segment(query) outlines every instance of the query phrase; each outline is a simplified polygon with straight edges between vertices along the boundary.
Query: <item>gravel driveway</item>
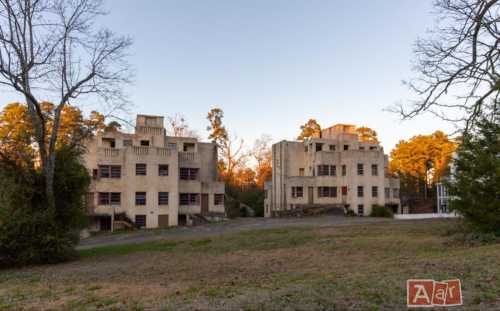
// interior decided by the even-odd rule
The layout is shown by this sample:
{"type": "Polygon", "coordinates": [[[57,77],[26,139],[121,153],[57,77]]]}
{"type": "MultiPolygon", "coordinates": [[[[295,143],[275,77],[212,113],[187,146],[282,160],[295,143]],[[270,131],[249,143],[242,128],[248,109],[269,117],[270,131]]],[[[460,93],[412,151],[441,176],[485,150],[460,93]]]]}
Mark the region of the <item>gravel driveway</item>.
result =
{"type": "Polygon", "coordinates": [[[321,216],[298,218],[241,218],[229,220],[219,223],[215,223],[191,227],[174,227],[166,229],[141,230],[128,233],[107,234],[94,236],[81,241],[77,249],[88,249],[96,247],[114,245],[138,243],[149,241],[172,238],[195,237],[206,237],[245,230],[264,229],[276,228],[294,226],[305,226],[324,227],[372,223],[391,222],[396,221],[392,219],[364,217],[349,217],[326,215],[321,216]]]}

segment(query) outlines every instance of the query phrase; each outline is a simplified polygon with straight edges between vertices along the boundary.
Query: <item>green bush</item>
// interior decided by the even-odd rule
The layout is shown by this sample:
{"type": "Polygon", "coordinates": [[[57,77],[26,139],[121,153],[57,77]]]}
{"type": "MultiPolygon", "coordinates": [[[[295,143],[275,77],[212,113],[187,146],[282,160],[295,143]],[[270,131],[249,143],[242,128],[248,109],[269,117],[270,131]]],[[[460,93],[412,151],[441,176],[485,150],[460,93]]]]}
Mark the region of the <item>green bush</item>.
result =
{"type": "Polygon", "coordinates": [[[348,209],[346,213],[346,216],[353,217],[353,216],[357,216],[357,214],[353,211],[355,210],[349,209],[348,209]]]}
{"type": "Polygon", "coordinates": [[[383,206],[378,205],[374,205],[373,204],[372,209],[370,216],[373,217],[384,217],[391,218],[393,217],[393,213],[390,209],[383,206]]]}
{"type": "Polygon", "coordinates": [[[0,266],[21,265],[43,263],[53,263],[73,259],[76,255],[74,247],[78,241],[80,229],[86,225],[85,209],[83,197],[87,191],[90,181],[90,177],[86,169],[80,162],[80,152],[72,149],[63,149],[57,152],[54,182],[56,197],[55,208],[50,209],[45,206],[43,180],[40,172],[31,167],[24,167],[4,159],[0,163],[0,266]]]}

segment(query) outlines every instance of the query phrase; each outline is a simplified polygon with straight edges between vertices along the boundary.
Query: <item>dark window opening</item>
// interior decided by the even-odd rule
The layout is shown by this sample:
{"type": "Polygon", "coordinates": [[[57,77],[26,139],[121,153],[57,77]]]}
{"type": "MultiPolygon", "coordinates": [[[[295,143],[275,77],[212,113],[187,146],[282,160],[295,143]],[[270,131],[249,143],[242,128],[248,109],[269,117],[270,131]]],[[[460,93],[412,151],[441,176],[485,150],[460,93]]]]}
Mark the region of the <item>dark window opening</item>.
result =
{"type": "Polygon", "coordinates": [[[146,176],[147,174],[147,165],[142,163],[136,163],[136,176],[146,176]]]}
{"type": "Polygon", "coordinates": [[[302,198],[303,196],[303,187],[292,187],[292,197],[297,198],[302,198]]]}
{"type": "Polygon", "coordinates": [[[169,167],[168,165],[164,165],[160,164],[159,167],[158,172],[159,176],[168,176],[169,174],[169,167]]]}
{"type": "Polygon", "coordinates": [[[140,143],[141,146],[149,146],[150,144],[149,140],[141,140],[140,143]]]}
{"type": "Polygon", "coordinates": [[[378,176],[378,165],[376,164],[372,164],[371,168],[372,176],[378,176]]]}
{"type": "Polygon", "coordinates": [[[346,165],[342,165],[342,176],[346,176],[347,174],[347,169],[346,165]]]}
{"type": "Polygon", "coordinates": [[[344,145],[343,148],[345,151],[349,150],[349,145],[344,145]]]}
{"type": "Polygon", "coordinates": [[[357,171],[358,175],[362,176],[363,174],[364,176],[364,165],[360,163],[358,163],[357,166],[357,171]]]}
{"type": "Polygon", "coordinates": [[[112,192],[110,195],[111,206],[112,205],[120,205],[121,203],[121,193],[119,192],[112,192]]]}
{"type": "Polygon", "coordinates": [[[214,205],[223,205],[224,203],[224,194],[214,194],[214,205]]]}
{"type": "Polygon", "coordinates": [[[337,197],[337,187],[318,187],[318,197],[337,197]]]}
{"type": "Polygon", "coordinates": [[[179,196],[179,201],[180,205],[199,205],[199,194],[195,193],[180,193],[179,196]]]}
{"type": "Polygon", "coordinates": [[[378,187],[376,186],[372,186],[372,197],[378,197],[378,187]]]}
{"type": "Polygon", "coordinates": [[[323,145],[322,143],[316,143],[315,147],[316,149],[314,150],[318,151],[322,151],[323,145]]]}
{"type": "Polygon", "coordinates": [[[146,205],[146,192],[136,192],[135,195],[135,205],[146,205]]]}
{"type": "Polygon", "coordinates": [[[364,214],[364,206],[363,204],[359,204],[358,207],[358,216],[363,216],[364,214]]]}
{"type": "Polygon", "coordinates": [[[142,228],[146,227],[146,215],[135,215],[135,222],[136,226],[142,228]]]}
{"type": "Polygon", "coordinates": [[[158,195],[158,204],[161,205],[168,205],[169,199],[169,193],[167,192],[159,192],[158,195]]]}
{"type": "Polygon", "coordinates": [[[180,173],[179,175],[181,180],[197,180],[198,178],[199,169],[197,168],[180,168],[180,173]]]}
{"type": "Polygon", "coordinates": [[[358,186],[357,189],[357,196],[359,197],[363,197],[364,195],[364,187],[362,186],[358,186]]]}

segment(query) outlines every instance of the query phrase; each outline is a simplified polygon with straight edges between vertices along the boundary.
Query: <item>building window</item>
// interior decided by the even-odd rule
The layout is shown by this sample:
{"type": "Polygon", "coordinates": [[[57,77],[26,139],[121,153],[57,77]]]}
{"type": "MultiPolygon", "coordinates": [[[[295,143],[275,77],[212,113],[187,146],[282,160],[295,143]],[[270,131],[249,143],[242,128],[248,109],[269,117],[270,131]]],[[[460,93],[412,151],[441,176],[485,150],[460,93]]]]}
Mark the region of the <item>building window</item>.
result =
{"type": "Polygon", "coordinates": [[[121,203],[121,193],[119,192],[114,192],[110,193],[110,199],[111,205],[120,205],[121,203]]]}
{"type": "Polygon", "coordinates": [[[135,222],[136,226],[140,227],[141,228],[146,227],[146,215],[135,215],[135,222]]]}
{"type": "Polygon", "coordinates": [[[330,176],[336,176],[336,165],[331,165],[330,168],[330,176]]]}
{"type": "Polygon", "coordinates": [[[159,166],[158,173],[159,176],[168,176],[169,172],[169,167],[168,165],[164,165],[160,164],[159,166]]]}
{"type": "Polygon", "coordinates": [[[318,165],[317,172],[319,177],[320,176],[336,176],[336,166],[334,165],[318,165]]]}
{"type": "Polygon", "coordinates": [[[214,194],[214,205],[223,205],[224,203],[224,194],[214,194]]]}
{"type": "Polygon", "coordinates": [[[121,178],[121,166],[111,165],[99,165],[99,177],[102,178],[121,178]]]}
{"type": "Polygon", "coordinates": [[[372,197],[378,197],[378,187],[376,186],[372,186],[372,197]]]}
{"type": "Polygon", "coordinates": [[[386,188],[384,189],[385,191],[385,198],[390,198],[390,188],[386,188]]]}
{"type": "Polygon", "coordinates": [[[304,176],[305,170],[304,172],[304,168],[299,168],[299,176],[304,176]]]}
{"type": "Polygon", "coordinates": [[[181,180],[196,180],[198,179],[198,175],[199,169],[197,168],[180,168],[180,175],[179,175],[181,180]]]}
{"type": "Polygon", "coordinates": [[[357,166],[357,174],[360,176],[364,175],[364,165],[362,163],[358,163],[357,166]]]}
{"type": "Polygon", "coordinates": [[[364,146],[360,146],[359,149],[360,150],[365,150],[365,147],[364,146]]]}
{"type": "Polygon", "coordinates": [[[121,178],[121,166],[113,165],[114,166],[110,166],[110,174],[111,178],[121,178]]]}
{"type": "Polygon", "coordinates": [[[105,147],[114,148],[116,147],[116,142],[114,138],[102,138],[102,142],[105,147]]]}
{"type": "Polygon", "coordinates": [[[364,195],[364,187],[362,186],[358,186],[357,189],[357,196],[359,197],[363,197],[364,195]]]}
{"type": "Polygon", "coordinates": [[[349,150],[349,145],[344,145],[343,148],[345,151],[349,150]]]}
{"type": "Polygon", "coordinates": [[[136,176],[146,176],[147,174],[147,165],[142,163],[136,163],[136,176]]]}
{"type": "Polygon", "coordinates": [[[199,205],[199,194],[195,193],[180,193],[179,196],[179,201],[180,205],[199,205]]]}
{"type": "Polygon", "coordinates": [[[342,165],[342,176],[346,176],[347,174],[347,169],[346,165],[342,165]]]}
{"type": "Polygon", "coordinates": [[[167,192],[158,192],[158,204],[161,205],[168,205],[169,197],[169,193],[167,192]]]}
{"type": "Polygon", "coordinates": [[[110,205],[110,197],[108,192],[99,192],[98,195],[98,204],[101,205],[110,205]]]}
{"type": "Polygon", "coordinates": [[[175,143],[168,143],[167,146],[168,149],[174,151],[178,150],[177,149],[177,144],[175,143]]]}
{"type": "Polygon", "coordinates": [[[399,198],[399,189],[397,188],[393,188],[393,198],[399,198]]]}
{"type": "Polygon", "coordinates": [[[363,216],[364,214],[364,206],[363,204],[359,204],[358,207],[358,216],[363,216]]]}
{"type": "Polygon", "coordinates": [[[317,176],[328,176],[329,174],[329,166],[327,165],[318,165],[317,168],[317,176]]]}
{"type": "Polygon", "coordinates": [[[316,143],[315,146],[316,149],[315,149],[318,153],[318,151],[322,151],[323,145],[322,143],[316,143]]]}
{"type": "Polygon", "coordinates": [[[318,187],[318,197],[337,197],[337,187],[318,187]]]}
{"type": "Polygon", "coordinates": [[[295,198],[302,198],[303,196],[303,187],[292,187],[292,197],[295,198]]]}
{"type": "Polygon", "coordinates": [[[184,143],[183,146],[183,151],[186,152],[194,152],[195,150],[195,144],[193,143],[184,143]]]}
{"type": "Polygon", "coordinates": [[[128,139],[127,140],[123,140],[123,146],[125,147],[132,146],[132,140],[128,139]]]}
{"type": "Polygon", "coordinates": [[[336,146],[334,145],[329,145],[329,150],[331,151],[335,151],[336,150],[336,146]]]}
{"type": "Polygon", "coordinates": [[[141,146],[149,146],[150,145],[149,140],[141,140],[140,143],[141,146]]]}
{"type": "Polygon", "coordinates": [[[370,146],[369,150],[370,149],[371,150],[375,150],[378,148],[375,146],[370,146]]]}
{"type": "Polygon", "coordinates": [[[110,166],[108,165],[99,165],[99,177],[102,178],[109,178],[110,176],[110,166]]]}
{"type": "Polygon", "coordinates": [[[376,164],[372,164],[371,167],[372,176],[378,176],[378,165],[376,164]]]}
{"type": "Polygon", "coordinates": [[[146,205],[146,192],[136,192],[135,195],[135,205],[146,205]]]}

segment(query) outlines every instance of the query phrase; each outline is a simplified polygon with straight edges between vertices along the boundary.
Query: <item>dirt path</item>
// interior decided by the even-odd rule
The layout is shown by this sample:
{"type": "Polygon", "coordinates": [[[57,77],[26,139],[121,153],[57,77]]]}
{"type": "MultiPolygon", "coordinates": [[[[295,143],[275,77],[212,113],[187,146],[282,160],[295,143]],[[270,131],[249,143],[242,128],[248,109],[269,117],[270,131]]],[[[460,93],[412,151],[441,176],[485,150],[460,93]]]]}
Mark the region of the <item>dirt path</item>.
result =
{"type": "Polygon", "coordinates": [[[148,241],[172,238],[195,237],[202,237],[218,235],[233,232],[238,232],[244,230],[267,229],[294,226],[304,226],[325,227],[369,223],[393,222],[396,220],[380,218],[360,217],[348,217],[324,215],[323,216],[299,218],[242,218],[230,220],[220,223],[216,223],[192,227],[177,227],[165,229],[145,230],[127,233],[99,235],[81,241],[77,249],[86,249],[103,246],[138,243],[148,241]]]}

